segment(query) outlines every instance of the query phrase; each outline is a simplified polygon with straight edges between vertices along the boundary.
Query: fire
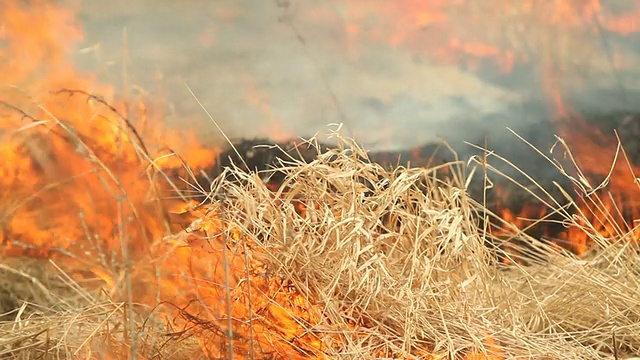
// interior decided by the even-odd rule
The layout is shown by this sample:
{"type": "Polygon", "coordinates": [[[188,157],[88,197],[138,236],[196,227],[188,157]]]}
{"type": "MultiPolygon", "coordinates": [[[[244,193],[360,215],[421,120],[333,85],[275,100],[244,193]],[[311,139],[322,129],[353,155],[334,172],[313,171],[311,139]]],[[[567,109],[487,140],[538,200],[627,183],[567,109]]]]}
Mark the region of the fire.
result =
{"type": "MultiPolygon", "coordinates": [[[[595,126],[590,124],[563,99],[567,76],[577,66],[576,61],[590,62],[581,65],[596,69],[602,67],[604,52],[595,40],[600,38],[599,31],[609,31],[623,37],[638,33],[639,4],[633,3],[623,12],[609,12],[600,0],[583,1],[557,0],[545,2],[527,1],[481,1],[467,0],[426,2],[416,1],[403,1],[394,10],[400,13],[385,17],[384,21],[391,22],[400,30],[385,41],[397,46],[402,45],[414,51],[425,50],[427,56],[447,64],[463,65],[472,70],[479,66],[484,59],[497,63],[502,72],[509,73],[515,64],[531,63],[541,67],[543,89],[559,120],[555,123],[560,137],[564,139],[575,157],[577,168],[581,169],[586,185],[577,192],[590,194],[579,198],[574,206],[576,224],[559,233],[544,235],[556,237],[558,243],[580,255],[584,254],[592,244],[596,234],[615,240],[636,227],[632,220],[637,217],[637,187],[628,185],[636,183],[637,165],[631,163],[616,146],[619,142],[613,134],[604,134],[595,126]]],[[[512,212],[508,206],[498,204],[500,215],[507,221],[522,229],[529,227],[533,222],[524,219],[542,219],[548,209],[533,202],[525,205],[519,213],[512,212]]],[[[614,48],[612,56],[616,70],[631,66],[627,55],[614,48]]],[[[355,14],[353,18],[356,23],[359,18],[355,14]]],[[[633,240],[639,238],[634,231],[633,240]]],[[[497,236],[503,231],[495,230],[497,236]]]]}
{"type": "MultiPolygon", "coordinates": [[[[546,90],[557,117],[555,124],[562,142],[554,151],[555,158],[560,160],[563,171],[575,179],[575,201],[572,205],[573,224],[565,224],[565,230],[558,233],[545,233],[547,237],[555,238],[553,242],[579,255],[584,255],[594,244],[594,240],[602,237],[616,241],[623,237],[628,241],[638,241],[640,234],[635,224],[638,213],[638,201],[637,174],[640,169],[628,158],[620,141],[613,133],[607,134],[592,124],[565,101],[553,76],[548,76],[546,90]]],[[[507,207],[499,207],[502,218],[523,230],[533,223],[524,219],[542,219],[547,211],[544,206],[525,204],[522,210],[516,214],[507,207]]],[[[495,234],[501,234],[503,230],[496,230],[495,234]]],[[[507,202],[509,196],[502,196],[507,202]]]]}
{"type": "MultiPolygon", "coordinates": [[[[327,345],[340,341],[306,330],[318,322],[322,309],[314,306],[307,296],[268,272],[261,258],[265,256],[253,239],[246,239],[240,224],[227,224],[222,207],[204,209],[194,202],[178,197],[176,191],[182,188],[177,176],[167,179],[172,173],[189,180],[182,167],[186,165],[196,168],[212,167],[216,156],[215,150],[200,143],[195,133],[165,128],[160,121],[162,113],[149,99],[117,99],[114,89],[99,83],[94,76],[77,72],[67,57],[83,35],[71,11],[44,1],[25,5],[17,0],[0,4],[0,26],[6,36],[0,49],[0,75],[11,86],[5,86],[0,97],[1,154],[4,160],[0,168],[0,185],[3,202],[2,225],[2,251],[5,256],[24,255],[62,259],[67,266],[78,270],[77,277],[100,277],[112,297],[127,298],[120,290],[128,282],[133,302],[153,308],[158,305],[176,328],[173,337],[185,333],[200,340],[204,353],[216,359],[234,353],[237,358],[262,358],[267,354],[287,355],[291,358],[326,358],[327,345]],[[181,157],[172,154],[172,148],[182,148],[181,157]]],[[[254,94],[254,101],[261,102],[262,94],[254,94]]]]}
{"type": "MultiPolygon", "coordinates": [[[[115,89],[100,83],[93,74],[78,72],[67,57],[84,37],[72,11],[45,1],[33,1],[30,7],[12,0],[0,4],[0,76],[5,84],[0,92],[0,185],[3,207],[0,219],[4,254],[63,258],[101,278],[112,291],[120,288],[127,271],[134,271],[133,296],[136,302],[152,307],[166,302],[172,305],[162,310],[173,318],[181,331],[194,323],[201,326],[192,332],[209,356],[220,357],[232,353],[252,359],[256,350],[299,358],[325,358],[330,346],[339,346],[340,338],[327,335],[338,329],[326,328],[326,334],[307,331],[308,325],[318,323],[324,310],[312,303],[311,297],[276,277],[269,276],[263,260],[266,255],[253,239],[247,238],[242,224],[227,224],[223,204],[205,209],[175,194],[178,187],[163,175],[173,171],[185,177],[182,167],[205,168],[214,165],[216,150],[201,144],[195,132],[170,129],[162,124],[163,110],[149,99],[118,99],[115,89]],[[173,148],[180,148],[181,158],[172,153],[173,148]]],[[[549,54],[529,54],[519,47],[496,38],[498,33],[514,34],[493,24],[514,24],[500,19],[512,16],[547,28],[579,26],[585,20],[598,19],[604,28],[624,35],[639,30],[635,15],[640,13],[640,5],[624,15],[604,17],[600,1],[552,1],[543,6],[534,1],[501,1],[501,12],[488,25],[487,14],[473,15],[477,9],[484,9],[484,1],[428,1],[402,0],[395,6],[385,5],[385,21],[392,21],[396,31],[388,35],[361,25],[360,2],[346,2],[347,30],[351,39],[366,36],[394,46],[408,46],[444,62],[466,62],[471,69],[485,59],[496,60],[502,72],[511,72],[515,63],[531,61],[549,54]],[[451,22],[452,13],[465,13],[471,21],[463,28],[451,22]],[[469,33],[468,28],[490,28],[482,36],[469,33]],[[419,28],[430,29],[425,34],[417,32],[419,28]]],[[[631,227],[622,216],[612,216],[629,210],[616,207],[621,203],[635,204],[637,191],[626,184],[635,179],[636,168],[622,161],[612,138],[579,119],[571,118],[573,130],[578,120],[587,133],[578,133],[559,126],[560,132],[579,156],[578,165],[593,177],[608,180],[607,186],[598,192],[610,191],[614,196],[599,202],[587,196],[575,206],[582,229],[574,226],[558,236],[580,255],[587,251],[593,233],[614,237],[631,227]],[[602,167],[617,158],[614,168],[602,167]],[[596,145],[601,151],[591,151],[596,145]]],[[[519,215],[503,208],[503,219],[524,228],[522,217],[542,217],[546,209],[527,203],[519,215]]],[[[271,120],[279,121],[266,104],[268,95],[253,88],[246,96],[271,120]]],[[[487,334],[484,345],[495,354],[501,354],[499,345],[487,334]]],[[[570,107],[555,97],[558,114],[571,114],[570,107]]],[[[466,359],[497,359],[501,356],[470,353],[466,359]]],[[[296,205],[299,215],[306,216],[304,205],[296,205]]],[[[589,191],[598,185],[585,184],[589,191]]]]}

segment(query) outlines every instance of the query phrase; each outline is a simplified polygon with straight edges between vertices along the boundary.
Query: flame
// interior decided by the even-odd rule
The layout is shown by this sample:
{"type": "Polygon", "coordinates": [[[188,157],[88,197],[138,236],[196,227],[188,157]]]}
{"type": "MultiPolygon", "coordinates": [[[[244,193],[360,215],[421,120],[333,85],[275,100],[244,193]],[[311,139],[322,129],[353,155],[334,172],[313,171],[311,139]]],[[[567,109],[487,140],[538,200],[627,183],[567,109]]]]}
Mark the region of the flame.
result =
{"type": "MultiPolygon", "coordinates": [[[[637,204],[639,195],[636,175],[640,169],[627,158],[619,139],[613,134],[607,134],[591,123],[563,99],[556,69],[549,68],[546,73],[544,88],[557,117],[554,124],[565,146],[558,146],[564,153],[556,150],[554,154],[562,161],[563,169],[575,179],[576,197],[572,207],[573,213],[573,224],[565,224],[565,231],[543,234],[551,237],[554,243],[580,256],[585,254],[597,240],[603,238],[615,241],[623,237],[628,241],[638,241],[640,234],[634,223],[638,215],[637,204]]],[[[521,229],[531,226],[531,222],[525,219],[542,219],[546,214],[545,207],[526,203],[519,213],[512,212],[508,206],[498,206],[503,219],[521,229]]],[[[511,232],[494,228],[494,234],[499,235],[511,232]]],[[[508,200],[508,195],[501,194],[498,188],[498,197],[508,200]]],[[[510,251],[510,246],[506,243],[505,250],[510,251]]]]}
{"type": "MultiPolygon", "coordinates": [[[[583,86],[582,78],[570,75],[577,68],[603,71],[608,61],[600,43],[600,31],[610,31],[623,38],[637,34],[640,4],[631,3],[630,8],[615,13],[608,10],[603,1],[555,0],[546,2],[513,0],[486,1],[476,0],[442,1],[417,1],[407,0],[384,5],[377,11],[380,28],[393,29],[388,34],[364,26],[373,15],[359,2],[349,2],[347,9],[347,27],[358,30],[354,43],[363,39],[406,49],[445,65],[456,65],[473,72],[490,62],[496,63],[502,73],[511,73],[516,64],[530,64],[540,68],[542,89],[559,120],[554,123],[560,136],[565,140],[575,157],[577,168],[581,169],[584,188],[577,192],[590,194],[577,199],[574,209],[575,224],[560,232],[544,234],[581,256],[588,250],[597,235],[614,240],[635,227],[631,220],[636,217],[637,187],[628,185],[636,183],[637,166],[630,164],[616,146],[618,140],[611,134],[604,134],[595,126],[590,124],[564,100],[563,91],[570,85],[583,86]],[[597,186],[606,179],[605,186],[597,186]]],[[[529,227],[532,222],[525,219],[540,219],[548,213],[546,207],[534,203],[526,204],[518,213],[510,210],[508,195],[498,193],[497,197],[506,196],[505,203],[496,205],[502,218],[522,229],[529,227]]],[[[613,45],[611,57],[616,70],[632,67],[635,62],[613,45]]],[[[494,234],[503,235],[506,231],[495,229],[494,234]]]]}
{"type": "MultiPolygon", "coordinates": [[[[327,346],[340,343],[339,337],[331,339],[336,329],[318,333],[308,331],[309,325],[318,323],[322,310],[292,286],[269,274],[261,258],[266,256],[251,239],[245,239],[240,224],[225,224],[222,208],[203,209],[196,204],[176,197],[175,188],[165,179],[166,174],[180,173],[183,166],[211,168],[217,151],[201,144],[195,132],[180,132],[161,123],[162,109],[149,99],[118,99],[113,88],[99,83],[95,76],[78,72],[67,57],[82,38],[82,32],[71,10],[57,7],[46,1],[35,1],[28,7],[17,0],[0,4],[0,27],[6,35],[0,48],[0,75],[9,83],[0,94],[0,155],[4,158],[0,168],[0,195],[3,201],[2,218],[2,251],[5,256],[28,255],[64,259],[64,264],[90,273],[77,275],[102,279],[111,296],[125,298],[120,292],[129,273],[134,302],[159,307],[177,329],[184,329],[199,340],[205,353],[212,358],[227,357],[231,343],[236,358],[254,358],[253,353],[259,351],[284,355],[294,359],[326,358],[327,346]],[[182,148],[181,157],[172,155],[173,148],[182,148]],[[185,231],[178,231],[179,227],[188,225],[185,231]]],[[[250,98],[262,104],[264,94],[257,92],[250,98]]]]}

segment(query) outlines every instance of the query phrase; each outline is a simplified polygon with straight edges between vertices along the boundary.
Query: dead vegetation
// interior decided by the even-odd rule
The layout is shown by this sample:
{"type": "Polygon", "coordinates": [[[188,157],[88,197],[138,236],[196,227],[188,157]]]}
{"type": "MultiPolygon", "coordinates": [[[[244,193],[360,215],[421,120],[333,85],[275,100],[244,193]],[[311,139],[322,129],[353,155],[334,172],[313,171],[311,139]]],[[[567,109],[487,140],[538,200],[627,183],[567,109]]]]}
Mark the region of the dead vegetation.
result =
{"type": "MultiPolygon", "coordinates": [[[[132,260],[131,290],[123,280],[111,283],[74,274],[73,261],[63,268],[59,257],[56,262],[19,258],[3,258],[2,321],[0,325],[0,354],[6,358],[126,358],[131,351],[134,338],[136,358],[297,358],[368,359],[372,358],[563,359],[621,359],[640,354],[639,253],[630,231],[606,238],[586,226],[578,214],[567,217],[566,222],[592,234],[592,250],[581,258],[516,232],[529,252],[533,248],[538,256],[521,265],[499,264],[500,250],[487,245],[492,236],[480,227],[482,216],[492,216],[464,191],[468,177],[479,173],[463,173],[461,163],[447,164],[448,176],[438,176],[445,168],[387,170],[366,160],[367,154],[354,143],[334,133],[337,146],[308,163],[285,159],[279,171],[285,174],[283,185],[275,194],[263,182],[264,175],[230,169],[213,182],[210,199],[197,214],[200,218],[190,228],[155,243],[147,256],[132,260]],[[131,291],[133,301],[127,301],[127,291],[131,291]],[[133,312],[125,311],[130,302],[133,312]]],[[[587,197],[597,205],[598,195],[590,191],[587,197]]]]}
{"type": "MultiPolygon", "coordinates": [[[[81,278],[65,271],[55,261],[22,257],[14,258],[3,258],[0,267],[3,280],[1,297],[2,315],[0,322],[0,359],[92,359],[127,358],[130,351],[130,343],[126,324],[125,303],[114,300],[105,291],[102,282],[98,279],[81,278]]],[[[141,345],[138,351],[138,358],[198,358],[193,356],[197,349],[197,343],[191,339],[175,341],[167,337],[167,327],[148,317],[149,309],[138,308],[134,321],[141,345]]]]}

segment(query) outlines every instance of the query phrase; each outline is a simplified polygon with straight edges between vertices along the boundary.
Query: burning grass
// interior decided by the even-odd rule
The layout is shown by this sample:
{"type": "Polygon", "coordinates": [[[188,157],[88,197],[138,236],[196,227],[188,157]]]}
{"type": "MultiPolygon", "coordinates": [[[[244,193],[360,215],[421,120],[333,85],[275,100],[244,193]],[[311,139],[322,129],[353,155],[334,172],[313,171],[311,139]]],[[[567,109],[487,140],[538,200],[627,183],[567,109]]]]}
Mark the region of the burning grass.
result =
{"type": "Polygon", "coordinates": [[[595,237],[592,253],[580,258],[549,244],[532,239],[515,230],[525,247],[516,252],[530,255],[533,248],[537,256],[527,256],[528,266],[513,265],[506,267],[496,261],[499,250],[486,246],[486,239],[492,237],[478,228],[479,218],[486,211],[465,194],[463,174],[454,172],[448,181],[439,180],[435,173],[444,169],[396,169],[390,172],[363,160],[367,155],[353,143],[340,139],[337,149],[320,155],[316,161],[285,166],[286,179],[275,197],[257,177],[234,171],[241,183],[219,182],[214,184],[214,193],[226,193],[226,217],[254,242],[267,255],[263,260],[273,272],[290,284],[321,310],[317,324],[307,324],[307,331],[329,337],[335,345],[332,357],[351,358],[374,354],[383,358],[411,354],[438,354],[495,357],[602,358],[613,353],[614,341],[621,349],[634,354],[639,350],[636,340],[638,317],[635,301],[638,286],[636,245],[624,234],[606,240],[584,226],[585,221],[579,217],[567,218],[568,222],[595,237]],[[303,211],[290,204],[301,200],[303,211]]]}
{"type": "MultiPolygon", "coordinates": [[[[83,36],[72,11],[47,2],[2,1],[0,16],[0,77],[5,83],[0,90],[0,217],[1,228],[0,355],[4,358],[306,359],[437,358],[495,359],[519,358],[578,359],[622,358],[640,354],[639,262],[636,226],[620,220],[615,195],[635,193],[631,178],[626,185],[619,166],[608,173],[602,157],[590,157],[587,169],[614,178],[611,198],[606,188],[592,187],[582,173],[566,173],[578,191],[563,203],[540,198],[560,215],[569,229],[562,240],[579,244],[580,257],[522,233],[515,215],[498,231],[486,221],[499,222],[487,209],[468,195],[469,176],[460,162],[427,169],[386,169],[367,161],[367,153],[335,132],[336,146],[307,163],[290,160],[282,164],[283,184],[276,192],[263,181],[268,174],[246,173],[241,167],[228,169],[213,181],[209,200],[197,206],[186,199],[183,180],[196,177],[181,167],[206,168],[213,165],[217,152],[196,139],[195,132],[167,131],[151,99],[118,99],[113,88],[96,83],[95,74],[80,74],[67,58],[83,36]],[[184,148],[178,158],[168,146],[184,148]]],[[[579,155],[590,156],[597,144],[578,137],[579,155]]]]}
{"type": "MultiPolygon", "coordinates": [[[[513,358],[584,359],[620,358],[640,353],[640,308],[637,294],[640,280],[637,245],[626,232],[603,236],[578,215],[567,216],[566,223],[592,236],[591,250],[580,257],[527,236],[512,225],[510,230],[522,248],[512,247],[508,253],[490,244],[500,241],[480,226],[490,213],[464,191],[469,178],[460,162],[429,169],[394,169],[390,171],[367,161],[367,154],[354,143],[335,134],[337,146],[308,163],[286,159],[279,170],[285,174],[282,186],[275,192],[263,182],[267,174],[255,174],[231,167],[213,181],[209,201],[189,210],[193,221],[187,229],[145,243],[140,237],[128,240],[145,251],[131,251],[129,261],[117,247],[104,246],[94,262],[79,258],[90,238],[79,238],[53,258],[66,264],[64,272],[52,262],[6,258],[0,270],[9,275],[2,302],[6,313],[0,326],[0,352],[14,358],[125,357],[133,350],[138,358],[337,358],[434,358],[499,359],[513,358]],[[514,254],[525,255],[527,265],[520,265],[514,254]],[[511,256],[511,266],[496,260],[511,256]]],[[[139,222],[157,213],[140,209],[139,222]]],[[[144,200],[131,198],[129,204],[139,205],[144,200]]],[[[164,220],[145,224],[159,228],[164,220]]],[[[587,198],[597,203],[596,193],[587,198]]],[[[117,236],[104,242],[122,240],[117,236]]],[[[59,203],[54,209],[65,211],[59,203]]]]}

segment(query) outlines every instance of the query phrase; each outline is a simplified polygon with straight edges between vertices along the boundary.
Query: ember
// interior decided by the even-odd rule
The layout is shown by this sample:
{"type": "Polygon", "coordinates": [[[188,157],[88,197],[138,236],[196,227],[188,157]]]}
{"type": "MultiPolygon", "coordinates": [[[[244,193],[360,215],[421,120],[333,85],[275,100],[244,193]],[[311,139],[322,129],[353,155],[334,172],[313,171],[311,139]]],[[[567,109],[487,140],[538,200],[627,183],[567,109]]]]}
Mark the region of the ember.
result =
{"type": "MultiPolygon", "coordinates": [[[[602,359],[640,353],[640,310],[636,216],[637,116],[621,116],[617,123],[598,124],[592,115],[575,110],[553,83],[553,69],[545,69],[546,94],[554,106],[551,124],[560,135],[548,158],[544,146],[532,143],[528,167],[519,170],[497,151],[490,151],[493,139],[476,139],[480,147],[453,147],[464,156],[457,157],[443,145],[430,144],[413,150],[368,152],[333,127],[329,140],[290,141],[244,140],[227,150],[205,145],[194,129],[175,129],[162,122],[166,114],[162,102],[147,95],[122,94],[100,82],[95,74],[79,72],[67,57],[83,38],[73,11],[50,2],[8,0],[0,4],[0,77],[6,83],[0,92],[0,175],[1,272],[7,282],[0,293],[0,356],[13,358],[56,357],[73,358],[347,359],[362,358],[425,359],[504,359],[520,357],[602,359]],[[620,129],[624,153],[611,129],[620,129]]],[[[464,58],[470,68],[481,65],[479,59],[495,59],[504,73],[529,60],[521,47],[500,47],[492,37],[471,37],[448,20],[452,11],[468,11],[483,4],[472,0],[458,3],[401,1],[385,20],[399,29],[392,35],[363,31],[356,2],[345,2],[354,23],[347,26],[352,36],[367,36],[401,47],[424,41],[411,27],[437,29],[433,59],[446,63],[464,58]]],[[[538,10],[533,2],[504,2],[513,13],[528,14],[547,29],[598,20],[602,28],[626,34],[638,30],[627,22],[638,7],[619,17],[601,18],[599,2],[554,1],[538,10]]],[[[250,100],[276,120],[257,89],[250,100]]],[[[471,23],[484,24],[486,20],[470,14],[471,23]]]]}

